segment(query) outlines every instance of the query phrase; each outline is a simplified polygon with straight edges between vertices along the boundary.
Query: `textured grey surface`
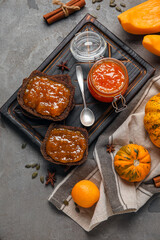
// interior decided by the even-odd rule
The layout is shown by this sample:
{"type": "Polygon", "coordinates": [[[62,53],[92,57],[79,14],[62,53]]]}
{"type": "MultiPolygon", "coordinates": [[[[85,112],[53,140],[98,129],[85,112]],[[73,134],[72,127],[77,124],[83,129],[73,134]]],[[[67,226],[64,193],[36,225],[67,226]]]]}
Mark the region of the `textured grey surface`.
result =
{"type": "MultiPolygon", "coordinates": [[[[95,239],[104,240],[108,239],[117,240],[121,239],[155,240],[160,238],[159,217],[160,219],[160,195],[156,195],[143,207],[136,213],[112,217],[108,221],[103,223],[89,233],[87,233],[68,217],[56,210],[53,206],[48,203],[47,199],[52,191],[51,186],[46,187],[41,184],[38,177],[34,180],[31,179],[32,169],[27,169],[24,167],[26,163],[37,162],[41,164],[39,175],[45,175],[48,165],[44,160],[38,150],[29,141],[25,149],[21,148],[22,143],[27,141],[24,137],[20,135],[8,124],[1,120],[0,123],[0,240],[45,240],[68,240],[78,238],[80,240],[95,239]]],[[[156,74],[159,74],[159,58],[151,54],[144,49],[141,44],[142,36],[133,36],[123,31],[117,19],[118,12],[114,9],[108,7],[109,0],[103,0],[100,11],[96,10],[96,4],[92,4],[90,0],[86,0],[86,7],[82,10],[66,19],[49,26],[44,23],[42,16],[54,8],[50,0],[27,0],[23,1],[19,0],[0,0],[0,87],[0,106],[2,106],[21,84],[23,78],[29,75],[32,71],[38,67],[41,63],[54,49],[82,18],[87,12],[96,15],[99,21],[115,34],[128,45],[132,47],[136,52],[157,69],[156,74]]],[[[126,114],[121,114],[118,118],[107,131],[110,133],[125,119],[127,113],[129,113],[145,89],[143,89],[132,102],[127,110],[126,114]]],[[[129,8],[143,1],[136,0],[132,1],[122,0],[126,5],[129,8]]],[[[57,176],[57,184],[65,175],[58,171],[57,176]]],[[[90,150],[90,157],[92,154],[93,145],[90,150]]]]}

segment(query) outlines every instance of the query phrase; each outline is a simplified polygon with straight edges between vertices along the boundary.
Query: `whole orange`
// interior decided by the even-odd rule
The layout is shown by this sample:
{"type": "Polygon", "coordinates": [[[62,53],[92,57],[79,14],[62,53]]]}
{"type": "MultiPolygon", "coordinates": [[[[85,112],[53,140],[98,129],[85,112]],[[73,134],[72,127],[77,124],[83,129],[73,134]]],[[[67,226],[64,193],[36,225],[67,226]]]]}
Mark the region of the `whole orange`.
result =
{"type": "Polygon", "coordinates": [[[72,190],[71,194],[74,201],[76,203],[80,206],[86,208],[88,208],[94,205],[99,199],[100,193],[98,188],[94,183],[89,180],[82,180],[75,184],[75,185],[72,190]]]}

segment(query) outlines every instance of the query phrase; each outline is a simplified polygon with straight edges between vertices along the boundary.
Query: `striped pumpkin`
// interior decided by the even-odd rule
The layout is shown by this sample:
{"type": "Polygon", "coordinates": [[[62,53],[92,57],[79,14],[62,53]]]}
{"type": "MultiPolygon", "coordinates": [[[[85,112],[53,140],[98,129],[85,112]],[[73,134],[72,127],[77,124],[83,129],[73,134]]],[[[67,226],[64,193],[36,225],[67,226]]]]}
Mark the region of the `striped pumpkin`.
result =
{"type": "Polygon", "coordinates": [[[151,164],[151,159],[149,154],[147,150],[142,146],[135,144],[129,144],[120,148],[120,149],[116,154],[114,160],[114,166],[116,171],[121,178],[129,182],[138,182],[143,180],[148,174],[150,170],[151,164]]]}
{"type": "Polygon", "coordinates": [[[151,98],[147,103],[145,108],[145,112],[144,123],[145,128],[147,131],[153,144],[160,148],[160,93],[151,98]]]}

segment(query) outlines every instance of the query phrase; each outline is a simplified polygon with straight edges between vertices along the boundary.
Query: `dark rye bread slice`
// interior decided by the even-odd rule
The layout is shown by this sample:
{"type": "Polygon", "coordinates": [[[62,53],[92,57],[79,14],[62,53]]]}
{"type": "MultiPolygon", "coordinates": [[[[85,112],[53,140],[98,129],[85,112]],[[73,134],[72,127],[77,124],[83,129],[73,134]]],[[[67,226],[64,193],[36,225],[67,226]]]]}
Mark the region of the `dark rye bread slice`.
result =
{"type": "Polygon", "coordinates": [[[61,121],[65,119],[68,115],[71,110],[73,109],[74,105],[74,97],[75,89],[71,82],[69,75],[56,75],[50,76],[37,70],[34,70],[29,77],[24,79],[23,82],[23,83],[17,94],[17,100],[20,105],[24,110],[33,115],[36,117],[49,120],[56,121],[61,121]],[[51,116],[39,114],[36,110],[29,107],[25,105],[23,98],[25,90],[27,87],[27,85],[32,78],[37,76],[42,77],[44,77],[52,81],[60,83],[67,87],[70,91],[71,95],[70,96],[69,102],[67,106],[63,112],[58,116],[53,117],[51,116]]]}
{"type": "Polygon", "coordinates": [[[52,163],[62,165],[74,166],[75,165],[80,165],[86,161],[88,154],[88,133],[86,129],[77,127],[68,126],[57,124],[51,123],[47,131],[44,139],[41,145],[41,147],[40,149],[42,154],[44,158],[52,163]],[[50,133],[54,128],[58,129],[59,128],[64,128],[70,130],[76,131],[80,131],[83,135],[86,141],[86,149],[84,153],[83,157],[80,161],[76,162],[72,162],[64,163],[56,161],[53,159],[48,155],[47,156],[46,149],[46,143],[50,135],[50,133]]]}

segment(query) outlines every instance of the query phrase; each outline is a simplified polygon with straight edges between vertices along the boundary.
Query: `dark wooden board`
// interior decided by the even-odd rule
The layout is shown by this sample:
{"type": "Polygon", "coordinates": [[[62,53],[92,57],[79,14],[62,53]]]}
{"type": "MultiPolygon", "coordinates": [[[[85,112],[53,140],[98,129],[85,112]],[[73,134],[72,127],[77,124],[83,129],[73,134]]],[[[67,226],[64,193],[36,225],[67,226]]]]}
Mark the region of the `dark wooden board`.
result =
{"type": "MultiPolygon", "coordinates": [[[[69,49],[71,40],[72,40],[76,33],[87,30],[94,31],[103,36],[107,43],[107,49],[104,57],[112,57],[122,61],[128,70],[129,78],[129,86],[125,95],[126,100],[128,104],[141,88],[154,73],[155,69],[130,48],[107,29],[92,16],[87,14],[71,32],[51,54],[47,58],[38,68],[39,70],[48,74],[48,75],[61,74],[61,72],[57,66],[60,63],[67,60],[69,69],[70,69],[69,74],[71,76],[72,82],[76,89],[75,94],[75,107],[63,124],[82,127],[79,119],[80,113],[83,107],[82,98],[78,85],[75,72],[75,68],[77,64],[81,65],[84,71],[86,100],[87,104],[93,111],[96,117],[96,122],[91,128],[87,128],[89,135],[89,144],[91,144],[99,135],[115,118],[118,114],[114,110],[111,103],[103,103],[99,102],[92,97],[87,88],[87,75],[91,66],[91,63],[78,63],[73,57],[69,49]]],[[[4,104],[0,110],[2,116],[14,124],[17,128],[31,139],[36,145],[40,146],[50,122],[51,121],[42,120],[32,117],[23,112],[17,102],[16,95],[17,97],[17,90],[8,101],[4,104]]]]}

